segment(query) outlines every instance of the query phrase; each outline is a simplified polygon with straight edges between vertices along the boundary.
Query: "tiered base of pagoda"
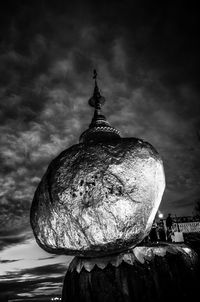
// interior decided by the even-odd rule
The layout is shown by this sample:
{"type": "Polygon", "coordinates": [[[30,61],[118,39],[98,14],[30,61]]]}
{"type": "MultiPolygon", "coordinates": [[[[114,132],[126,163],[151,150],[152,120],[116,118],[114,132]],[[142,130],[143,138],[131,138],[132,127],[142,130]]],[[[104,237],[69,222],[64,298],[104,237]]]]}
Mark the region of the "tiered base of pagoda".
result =
{"type": "Polygon", "coordinates": [[[106,257],[96,258],[85,258],[75,257],[71,263],[65,277],[64,281],[62,297],[62,302],[133,302],[189,301],[198,301],[200,294],[200,289],[199,266],[197,254],[190,248],[183,244],[179,245],[175,244],[161,244],[157,244],[138,246],[126,252],[106,257]]]}

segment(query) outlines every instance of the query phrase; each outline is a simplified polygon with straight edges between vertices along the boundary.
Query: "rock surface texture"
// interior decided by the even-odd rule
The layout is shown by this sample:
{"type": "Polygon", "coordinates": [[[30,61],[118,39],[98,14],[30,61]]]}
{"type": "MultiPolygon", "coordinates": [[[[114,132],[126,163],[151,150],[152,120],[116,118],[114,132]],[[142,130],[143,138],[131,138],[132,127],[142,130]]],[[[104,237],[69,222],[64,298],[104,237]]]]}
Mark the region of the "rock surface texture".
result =
{"type": "Polygon", "coordinates": [[[105,255],[124,250],[139,243],[149,232],[160,203],[165,186],[165,179],[162,161],[156,151],[150,144],[135,138],[119,138],[112,140],[77,144],[64,151],[55,159],[50,164],[35,193],[31,210],[31,224],[38,244],[48,252],[84,256],[89,257],[105,255]]]}

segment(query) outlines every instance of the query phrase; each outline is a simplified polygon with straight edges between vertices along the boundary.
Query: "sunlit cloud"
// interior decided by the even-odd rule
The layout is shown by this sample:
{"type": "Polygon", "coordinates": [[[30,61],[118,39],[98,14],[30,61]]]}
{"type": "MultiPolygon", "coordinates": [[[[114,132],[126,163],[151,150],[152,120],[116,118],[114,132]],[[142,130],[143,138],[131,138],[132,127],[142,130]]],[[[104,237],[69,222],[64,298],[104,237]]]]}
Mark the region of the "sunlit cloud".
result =
{"type": "Polygon", "coordinates": [[[37,246],[35,240],[31,238],[14,244],[6,247],[0,253],[0,262],[1,266],[0,277],[1,282],[0,289],[2,288],[8,292],[12,289],[12,297],[33,297],[44,294],[44,289],[47,296],[53,293],[57,293],[61,294],[62,282],[68,266],[73,257],[50,255],[37,246]],[[27,296],[27,286],[29,288],[29,292],[27,296]]]}

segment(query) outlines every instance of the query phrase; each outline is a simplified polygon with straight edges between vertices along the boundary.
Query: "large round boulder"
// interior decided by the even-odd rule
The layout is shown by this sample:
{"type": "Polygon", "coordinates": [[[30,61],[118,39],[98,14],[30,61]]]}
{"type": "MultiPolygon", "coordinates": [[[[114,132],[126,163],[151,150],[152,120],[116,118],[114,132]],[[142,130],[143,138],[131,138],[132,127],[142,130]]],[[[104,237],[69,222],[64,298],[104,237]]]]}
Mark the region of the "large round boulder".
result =
{"type": "Polygon", "coordinates": [[[160,203],[165,186],[165,179],[162,161],[156,150],[148,143],[136,138],[118,138],[109,141],[92,143],[82,143],[75,145],[64,151],[56,158],[50,164],[35,193],[31,209],[31,224],[38,244],[48,252],[93,257],[124,250],[139,243],[149,232],[160,203]]]}

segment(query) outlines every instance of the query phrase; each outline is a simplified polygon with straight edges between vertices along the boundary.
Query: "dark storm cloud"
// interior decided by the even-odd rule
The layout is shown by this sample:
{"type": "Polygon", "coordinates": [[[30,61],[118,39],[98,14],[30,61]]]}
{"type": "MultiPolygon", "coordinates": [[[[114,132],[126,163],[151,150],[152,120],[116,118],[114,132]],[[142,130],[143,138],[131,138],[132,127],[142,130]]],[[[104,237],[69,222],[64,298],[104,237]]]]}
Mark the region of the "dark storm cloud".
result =
{"type": "Polygon", "coordinates": [[[22,260],[21,259],[13,260],[5,260],[7,259],[3,260],[0,259],[0,263],[12,263],[18,261],[22,260]]]}
{"type": "MultiPolygon", "coordinates": [[[[29,232],[24,232],[24,226],[26,226],[26,225],[23,220],[23,218],[18,217],[19,222],[21,227],[21,231],[20,229],[16,229],[15,226],[12,226],[8,231],[8,233],[6,229],[1,229],[0,234],[0,251],[7,248],[9,246],[14,246],[25,242],[29,239],[31,238],[32,234],[29,229],[29,232]],[[13,232],[12,233],[12,234],[9,233],[13,232]]],[[[15,222],[16,216],[13,217],[13,222],[15,222]]]]}
{"type": "Polygon", "coordinates": [[[10,299],[18,298],[23,297],[23,299],[33,297],[41,297],[48,296],[51,294],[61,294],[61,283],[63,279],[62,277],[47,278],[44,280],[29,280],[21,282],[9,281],[11,282],[5,281],[1,282],[0,285],[0,298],[5,296],[7,295],[10,299]]]}
{"type": "Polygon", "coordinates": [[[16,273],[7,273],[5,276],[1,277],[0,289],[0,293],[3,292],[5,296],[5,294],[9,295],[10,298],[18,297],[38,297],[41,295],[43,296],[57,293],[61,294],[61,287],[65,272],[66,272],[66,266],[58,264],[54,264],[52,265],[47,265],[39,267],[27,269],[23,269],[16,273]]]}
{"type": "Polygon", "coordinates": [[[54,255],[52,256],[51,256],[44,258],[38,258],[38,260],[42,260],[53,259],[57,256],[54,255]]]}
{"type": "Polygon", "coordinates": [[[57,264],[49,264],[51,265],[46,265],[33,268],[25,269],[21,269],[19,272],[15,273],[8,273],[3,277],[1,277],[3,281],[3,279],[14,279],[16,280],[18,276],[20,278],[18,279],[23,279],[23,277],[28,275],[30,279],[30,277],[34,277],[39,279],[43,279],[45,276],[45,280],[47,280],[46,277],[53,278],[51,277],[55,278],[54,274],[57,274],[61,276],[64,275],[65,271],[66,271],[66,267],[65,265],[57,264]]]}
{"type": "Polygon", "coordinates": [[[0,87],[1,110],[0,129],[1,151],[0,155],[1,169],[1,207],[6,210],[8,204],[16,205],[20,203],[20,207],[26,216],[36,187],[50,160],[65,148],[76,142],[82,130],[86,128],[90,121],[92,112],[86,105],[92,91],[91,70],[95,67],[99,70],[100,76],[99,82],[103,94],[107,100],[104,111],[110,122],[119,129],[124,136],[138,136],[150,141],[160,152],[164,160],[168,186],[163,201],[177,208],[186,204],[183,194],[189,195],[192,191],[199,195],[200,174],[199,149],[196,131],[200,125],[199,90],[197,83],[199,78],[199,21],[196,6],[177,2],[157,4],[144,1],[72,1],[38,1],[33,2],[21,1],[9,2],[1,10],[0,87]]]}

